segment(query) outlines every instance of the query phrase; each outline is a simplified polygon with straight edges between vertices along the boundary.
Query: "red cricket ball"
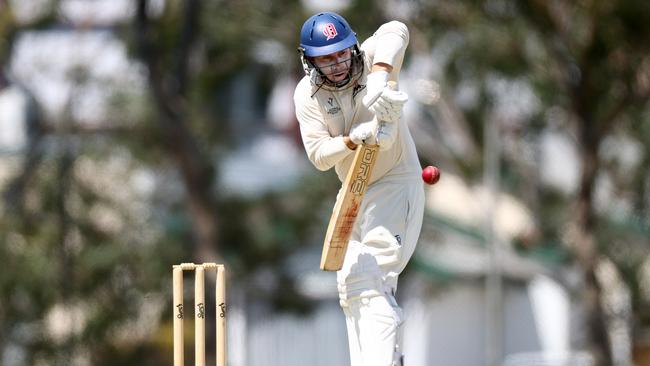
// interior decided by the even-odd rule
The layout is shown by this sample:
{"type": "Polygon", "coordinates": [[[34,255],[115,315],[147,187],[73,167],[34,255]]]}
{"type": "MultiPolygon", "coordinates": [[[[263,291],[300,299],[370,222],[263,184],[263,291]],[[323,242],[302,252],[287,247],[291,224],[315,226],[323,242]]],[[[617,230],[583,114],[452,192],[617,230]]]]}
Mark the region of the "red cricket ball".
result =
{"type": "Polygon", "coordinates": [[[425,183],[432,185],[438,182],[438,181],[440,177],[440,170],[436,167],[432,166],[428,166],[423,169],[422,174],[422,178],[425,183]]]}

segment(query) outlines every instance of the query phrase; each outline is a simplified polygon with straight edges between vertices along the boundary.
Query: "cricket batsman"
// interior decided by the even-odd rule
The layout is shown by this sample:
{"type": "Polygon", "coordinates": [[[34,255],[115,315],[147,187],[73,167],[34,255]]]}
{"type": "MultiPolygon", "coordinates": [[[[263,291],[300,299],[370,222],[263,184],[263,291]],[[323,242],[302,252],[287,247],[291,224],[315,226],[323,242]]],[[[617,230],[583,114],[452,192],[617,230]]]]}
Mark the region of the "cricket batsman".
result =
{"type": "Polygon", "coordinates": [[[336,13],[322,12],[308,18],[301,29],[299,50],[305,74],[297,86],[294,95],[295,110],[300,126],[302,140],[309,159],[317,169],[325,171],[333,167],[343,183],[357,147],[360,143],[377,143],[381,148],[351,236],[342,269],[336,273],[340,301],[346,320],[352,366],[402,366],[404,360],[400,338],[400,326],[403,321],[402,312],[395,299],[398,277],[413,254],[421,229],[424,205],[424,192],[420,176],[421,170],[414,143],[406,124],[402,119],[402,110],[409,97],[405,93],[387,87],[389,81],[397,82],[409,40],[409,31],[403,23],[392,21],[380,26],[374,34],[360,45],[353,30],[345,19],[336,13]]]}

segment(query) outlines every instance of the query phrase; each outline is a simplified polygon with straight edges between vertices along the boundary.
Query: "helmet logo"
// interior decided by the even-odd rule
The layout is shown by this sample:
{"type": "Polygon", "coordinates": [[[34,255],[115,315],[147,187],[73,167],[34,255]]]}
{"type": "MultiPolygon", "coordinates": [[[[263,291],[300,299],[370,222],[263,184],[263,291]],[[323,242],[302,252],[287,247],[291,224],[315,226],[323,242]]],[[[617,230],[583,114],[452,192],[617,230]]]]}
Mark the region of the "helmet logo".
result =
{"type": "Polygon", "coordinates": [[[324,28],[323,33],[327,38],[327,40],[329,40],[337,36],[338,33],[337,32],[335,25],[332,23],[327,23],[324,28]]]}

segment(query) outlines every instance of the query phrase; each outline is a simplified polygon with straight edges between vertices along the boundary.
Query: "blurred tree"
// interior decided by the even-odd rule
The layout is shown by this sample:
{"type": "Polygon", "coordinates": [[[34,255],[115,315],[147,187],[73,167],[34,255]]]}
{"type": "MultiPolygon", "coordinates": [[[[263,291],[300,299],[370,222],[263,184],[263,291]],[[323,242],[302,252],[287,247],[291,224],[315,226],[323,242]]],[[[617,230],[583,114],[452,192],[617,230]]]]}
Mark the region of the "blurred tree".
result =
{"type": "MultiPolygon", "coordinates": [[[[125,86],[102,85],[111,89],[112,110],[92,126],[79,120],[73,111],[89,84],[100,82],[81,66],[66,75],[72,86],[63,115],[42,115],[40,137],[31,141],[27,150],[36,152],[35,159],[26,158],[4,190],[0,226],[0,255],[9,265],[0,274],[0,356],[10,364],[114,364],[161,365],[172,355],[169,333],[169,265],[181,261],[227,260],[231,275],[244,285],[259,267],[274,268],[282,290],[260,294],[279,308],[306,310],[309,303],[296,292],[284,260],[313,237],[313,224],[322,225],[323,197],[333,197],[335,187],[307,177],[298,184],[299,194],[291,187],[255,197],[236,197],[220,194],[217,161],[242,138],[234,136],[224,100],[237,76],[254,68],[262,107],[278,70],[254,53],[262,40],[295,46],[295,23],[303,20],[302,8],[297,1],[270,4],[263,1],[231,2],[224,4],[167,0],[161,14],[150,16],[151,4],[138,0],[132,24],[118,24],[107,28],[131,46],[133,58],[146,68],[147,92],[124,90],[125,86]]],[[[27,22],[15,23],[7,1],[0,1],[0,53],[5,61],[11,58],[14,35],[35,30],[46,32],[68,21],[58,16],[60,2],[50,0],[40,16],[27,22]]],[[[301,71],[296,60],[282,65],[284,74],[301,71]]],[[[258,134],[269,132],[262,120],[258,134]]],[[[256,135],[250,134],[242,141],[249,144],[256,135]]],[[[92,25],[84,24],[84,31],[92,33],[92,25]]],[[[63,24],[66,31],[75,32],[70,24],[63,24]]]]}
{"type": "MultiPolygon", "coordinates": [[[[646,1],[522,1],[494,0],[481,2],[463,1],[418,2],[410,14],[413,19],[412,43],[416,50],[427,53],[432,48],[442,71],[428,77],[439,78],[443,91],[469,121],[476,145],[482,144],[482,128],[498,128],[503,137],[503,161],[502,170],[504,187],[522,197],[537,211],[544,230],[543,242],[563,241],[581,268],[584,282],[581,298],[587,312],[589,343],[601,366],[613,364],[607,332],[606,315],[602,306],[603,290],[596,274],[600,255],[611,255],[612,238],[637,248],[648,257],[647,240],[643,230],[636,233],[634,241],[617,235],[608,221],[613,215],[612,211],[595,209],[595,188],[603,178],[615,180],[613,200],[624,200],[629,207],[628,217],[648,217],[647,191],[648,127],[648,98],[650,94],[650,7],[646,1]],[[577,192],[567,196],[539,183],[540,172],[533,169],[537,162],[524,152],[537,149],[530,142],[539,142],[541,133],[550,121],[558,125],[577,145],[581,170],[577,192]],[[533,88],[542,105],[520,121],[513,121],[498,112],[500,107],[491,90],[498,79],[514,81],[522,80],[533,88]],[[612,166],[612,159],[603,154],[603,142],[620,137],[641,147],[641,164],[633,167],[632,175],[623,180],[612,166]],[[567,118],[549,118],[549,111],[560,112],[567,118]]],[[[472,178],[482,161],[459,161],[458,166],[468,166],[467,175],[472,178]]],[[[629,274],[629,263],[640,263],[629,256],[623,263],[619,255],[616,261],[629,274]]],[[[514,102],[521,102],[526,96],[521,88],[514,102]]],[[[628,284],[637,292],[633,275],[628,284]]]]}
{"type": "Polygon", "coordinates": [[[300,70],[297,57],[282,58],[279,67],[267,59],[277,55],[261,52],[266,42],[277,42],[282,50],[295,48],[297,23],[303,20],[299,1],[281,2],[250,1],[219,3],[204,3],[197,1],[169,1],[162,15],[154,18],[148,15],[149,1],[139,0],[133,26],[124,33],[132,48],[134,57],[146,66],[151,100],[154,113],[151,117],[153,132],[159,135],[167,155],[173,157],[183,179],[197,249],[193,257],[198,261],[225,256],[231,261],[241,264],[243,273],[258,265],[277,262],[282,256],[295,250],[304,238],[300,228],[309,228],[304,218],[315,218],[309,214],[310,207],[302,206],[304,215],[279,210],[278,222],[286,219],[299,221],[285,224],[272,224],[274,231],[288,224],[299,228],[291,241],[276,239],[272,245],[263,244],[248,233],[253,229],[246,224],[246,217],[262,209],[271,217],[279,199],[291,202],[303,201],[288,191],[272,192],[259,198],[244,199],[221,194],[218,185],[218,167],[213,156],[223,156],[224,150],[236,147],[238,143],[250,145],[258,136],[272,131],[263,123],[257,123],[254,130],[245,130],[244,136],[238,136],[234,126],[243,122],[232,119],[228,103],[233,98],[247,98],[249,95],[232,95],[231,89],[243,81],[236,78],[244,73],[254,73],[255,86],[264,107],[272,83],[279,74],[287,73],[293,75],[300,70]]]}
{"type": "Polygon", "coordinates": [[[181,2],[171,2],[166,9],[171,9],[164,14],[158,29],[153,29],[147,11],[147,0],[139,0],[137,6],[133,34],[136,39],[138,53],[148,70],[148,82],[156,112],[155,119],[159,125],[163,144],[177,163],[186,189],[189,212],[191,216],[196,245],[194,260],[198,262],[216,261],[223,262],[217,258],[218,244],[217,214],[215,208],[215,200],[211,191],[214,176],[212,164],[191,132],[189,122],[192,105],[187,101],[190,52],[194,49],[198,31],[197,26],[200,2],[192,0],[181,2]]]}

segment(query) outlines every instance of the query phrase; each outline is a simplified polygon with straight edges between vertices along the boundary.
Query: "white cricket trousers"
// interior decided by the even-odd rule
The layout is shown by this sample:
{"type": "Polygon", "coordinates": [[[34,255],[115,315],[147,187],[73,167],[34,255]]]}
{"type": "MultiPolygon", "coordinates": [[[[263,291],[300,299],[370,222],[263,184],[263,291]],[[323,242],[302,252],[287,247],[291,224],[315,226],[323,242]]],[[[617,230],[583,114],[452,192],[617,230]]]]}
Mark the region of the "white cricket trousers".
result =
{"type": "Polygon", "coordinates": [[[409,261],[415,249],[421,229],[424,207],[424,192],[422,183],[419,179],[406,182],[378,182],[370,186],[366,194],[350,240],[343,267],[337,274],[337,282],[341,306],[345,313],[350,352],[351,366],[401,366],[402,361],[400,326],[403,321],[402,311],[395,299],[398,277],[409,261]]]}

